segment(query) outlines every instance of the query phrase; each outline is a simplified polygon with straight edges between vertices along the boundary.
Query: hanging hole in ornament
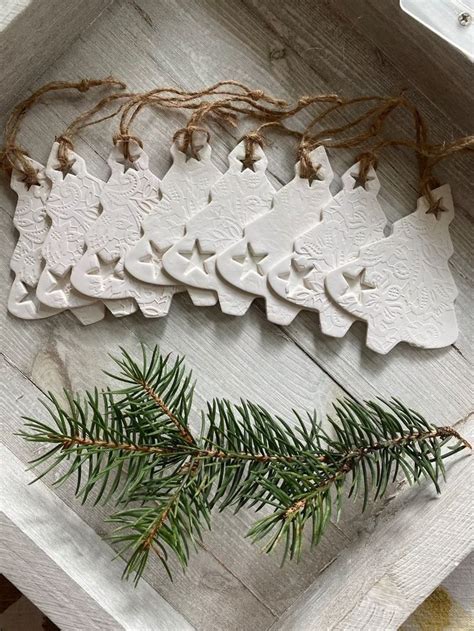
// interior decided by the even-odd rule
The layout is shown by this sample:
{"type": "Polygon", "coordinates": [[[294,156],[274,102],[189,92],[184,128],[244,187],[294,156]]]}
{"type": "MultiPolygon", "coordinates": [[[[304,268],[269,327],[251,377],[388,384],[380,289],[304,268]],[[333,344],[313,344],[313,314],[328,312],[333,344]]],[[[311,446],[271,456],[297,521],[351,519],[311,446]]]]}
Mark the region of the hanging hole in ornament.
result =
{"type": "Polygon", "coordinates": [[[307,179],[309,187],[311,187],[314,181],[324,181],[325,178],[324,171],[321,164],[317,164],[319,165],[312,166],[312,170],[311,172],[306,179],[307,179]]]}
{"type": "Polygon", "coordinates": [[[40,187],[41,183],[38,177],[38,171],[35,171],[35,175],[34,176],[30,175],[32,174],[24,173],[23,178],[21,178],[21,182],[23,183],[25,187],[28,191],[33,187],[40,187]]]}
{"type": "Polygon", "coordinates": [[[123,167],[123,172],[125,173],[130,170],[134,170],[137,171],[138,169],[136,162],[131,156],[123,156],[123,158],[119,162],[123,167]]]}
{"type": "Polygon", "coordinates": [[[207,130],[199,128],[185,128],[178,131],[174,136],[174,140],[177,141],[180,152],[184,154],[186,163],[187,161],[192,160],[200,161],[200,152],[209,140],[210,136],[209,132],[207,130]]]}
{"type": "Polygon", "coordinates": [[[429,207],[425,214],[429,215],[433,214],[438,222],[443,212],[447,212],[449,210],[443,206],[443,199],[441,196],[440,198],[432,202],[429,207]]]}

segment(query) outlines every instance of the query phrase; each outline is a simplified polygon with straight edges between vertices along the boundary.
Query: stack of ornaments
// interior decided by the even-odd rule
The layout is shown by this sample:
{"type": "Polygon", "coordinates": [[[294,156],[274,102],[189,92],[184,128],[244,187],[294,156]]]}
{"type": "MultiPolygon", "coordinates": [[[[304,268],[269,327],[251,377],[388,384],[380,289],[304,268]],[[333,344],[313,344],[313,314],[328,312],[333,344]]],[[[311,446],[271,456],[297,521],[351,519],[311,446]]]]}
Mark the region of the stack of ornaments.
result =
{"type": "Polygon", "coordinates": [[[228,170],[222,174],[211,160],[211,148],[203,135],[195,158],[184,153],[176,140],[171,147],[172,165],[161,180],[151,172],[146,151],[134,140],[128,141],[126,160],[119,140],[109,156],[110,177],[106,183],[89,174],[84,160],[71,150],[71,167],[65,174],[59,167],[57,142],[53,146],[46,168],[27,157],[38,174],[38,184],[28,186],[14,168],[10,184],[19,196],[14,221],[20,236],[10,264],[15,276],[7,305],[11,314],[24,319],[44,318],[68,309],[85,325],[102,320],[106,309],[119,318],[138,310],[151,319],[167,315],[174,294],[187,291],[194,306],[219,305],[225,314],[243,316],[255,298],[264,298],[268,321],[288,326],[302,308],[318,312],[323,333],[342,338],[356,319],[367,321],[367,347],[384,354],[402,340],[423,348],[443,347],[456,341],[457,327],[454,306],[457,291],[447,263],[453,251],[448,227],[454,216],[449,185],[434,189],[433,198],[441,202],[432,210],[426,199],[420,197],[416,210],[394,224],[389,236],[384,236],[387,220],[377,198],[380,185],[373,167],[361,182],[358,163],[342,175],[342,188],[334,197],[329,190],[334,175],[324,147],[316,147],[309,156],[317,177],[300,177],[300,163],[295,164],[295,177],[276,192],[266,175],[267,159],[262,148],[256,144],[251,165],[247,163],[244,140],[230,152],[228,170]]]}

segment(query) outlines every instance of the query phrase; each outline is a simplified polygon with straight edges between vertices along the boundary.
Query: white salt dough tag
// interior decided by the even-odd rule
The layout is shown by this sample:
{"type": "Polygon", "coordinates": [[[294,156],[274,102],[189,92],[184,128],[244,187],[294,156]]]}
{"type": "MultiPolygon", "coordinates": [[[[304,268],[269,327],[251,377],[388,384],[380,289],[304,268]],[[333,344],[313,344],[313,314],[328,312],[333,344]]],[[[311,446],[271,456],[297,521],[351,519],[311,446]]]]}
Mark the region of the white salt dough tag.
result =
{"type": "MultiPolygon", "coordinates": [[[[52,223],[42,249],[45,265],[38,283],[37,295],[41,302],[51,307],[59,309],[74,309],[74,314],[84,324],[90,324],[105,317],[104,305],[97,301],[78,292],[71,284],[71,270],[75,263],[79,260],[85,249],[85,238],[87,231],[100,214],[100,193],[104,183],[87,172],[86,162],[74,151],[69,151],[72,164],[70,171],[65,175],[59,170],[58,153],[59,144],[55,142],[52,147],[46,168],[46,174],[51,182],[51,190],[46,203],[46,211],[52,223]],[[91,305],[90,309],[81,308],[91,305]]],[[[118,317],[131,313],[137,308],[130,299],[128,305],[117,301],[104,301],[108,309],[118,317]]]]}
{"type": "Polygon", "coordinates": [[[376,197],[381,186],[374,169],[370,168],[365,186],[357,186],[359,164],[354,164],[342,177],[343,188],[329,205],[323,209],[321,222],[296,239],[292,254],[275,266],[270,272],[268,278],[269,284],[279,295],[296,304],[299,308],[319,311],[320,326],[324,334],[341,338],[347,331],[355,319],[337,306],[328,296],[325,290],[324,283],[327,273],[357,256],[362,245],[383,238],[386,217],[376,197]]]}
{"type": "Polygon", "coordinates": [[[146,317],[160,317],[167,314],[175,287],[160,288],[140,281],[127,272],[124,265],[126,255],[139,239],[141,224],[145,216],[158,210],[160,180],[149,170],[147,153],[132,139],[129,144],[129,150],[133,160],[130,165],[126,165],[119,142],[113,149],[109,157],[108,163],[111,169],[111,176],[104,185],[100,196],[103,212],[90,228],[86,237],[86,251],[73,269],[71,277],[72,283],[77,290],[91,297],[110,300],[132,298],[137,302],[140,309],[146,317]]]}
{"type": "Polygon", "coordinates": [[[220,254],[217,259],[217,269],[228,282],[243,290],[265,298],[267,318],[271,322],[282,325],[289,325],[300,309],[275,293],[267,283],[267,273],[280,260],[291,252],[295,237],[320,221],[321,210],[332,198],[329,188],[333,174],[325,149],[320,147],[312,151],[309,157],[315,167],[319,165],[318,178],[311,181],[300,177],[300,163],[295,164],[295,178],[275,193],[271,211],[245,226],[243,238],[220,254]]]}
{"type": "MultiPolygon", "coordinates": [[[[46,206],[51,187],[51,182],[46,176],[46,168],[30,158],[26,158],[37,172],[38,184],[29,187],[25,184],[23,175],[18,170],[13,170],[11,180],[11,187],[18,195],[18,200],[13,222],[19,233],[19,239],[11,260],[11,268],[15,273],[15,278],[12,284],[8,300],[8,311],[19,318],[32,320],[44,318],[61,312],[62,308],[53,308],[44,304],[38,299],[36,291],[38,282],[41,276],[44,264],[42,249],[49,230],[49,223],[46,211],[46,206]]],[[[104,314],[102,305],[89,305],[71,311],[82,324],[92,324],[102,319],[104,314]]]]}
{"type": "MultiPolygon", "coordinates": [[[[177,282],[165,272],[162,265],[162,259],[165,252],[184,235],[187,221],[208,204],[212,186],[223,175],[211,161],[211,147],[206,141],[197,152],[198,159],[188,158],[175,141],[171,147],[172,165],[162,180],[161,187],[162,198],[158,204],[157,211],[145,217],[142,224],[143,236],[129,252],[125,260],[126,269],[139,280],[162,286],[174,286],[177,282]]],[[[199,304],[208,303],[215,304],[216,299],[213,292],[189,288],[190,294],[199,304]]],[[[187,288],[182,286],[174,289],[183,291],[187,288]]]]}
{"type": "Polygon", "coordinates": [[[437,219],[435,214],[426,212],[430,206],[424,196],[418,200],[417,210],[410,215],[399,220],[393,226],[393,232],[389,237],[363,247],[357,259],[331,272],[326,279],[326,287],[330,296],[353,317],[367,321],[367,346],[376,352],[387,353],[401,340],[422,348],[438,348],[447,346],[455,342],[458,332],[454,306],[457,290],[448,264],[453,248],[449,232],[449,225],[454,216],[454,211],[450,187],[445,185],[433,191],[434,199],[441,200],[442,211],[437,219]]]}
{"type": "Polygon", "coordinates": [[[19,233],[19,238],[11,259],[10,266],[15,275],[8,298],[8,311],[21,319],[40,319],[59,313],[62,309],[54,309],[42,304],[36,296],[36,287],[41,274],[43,264],[42,247],[48,232],[49,226],[45,206],[51,187],[50,182],[45,175],[45,167],[30,158],[24,157],[37,172],[38,184],[28,187],[24,181],[24,175],[15,169],[12,171],[11,186],[18,196],[13,222],[19,233]]]}
{"type": "Polygon", "coordinates": [[[217,294],[223,312],[232,315],[243,315],[253,300],[253,296],[232,286],[219,276],[216,269],[216,254],[221,252],[242,237],[244,227],[252,220],[270,210],[274,191],[266,175],[267,159],[261,147],[257,145],[255,149],[255,161],[252,169],[243,167],[242,161],[245,157],[245,142],[240,142],[229,155],[229,170],[213,185],[211,202],[200,212],[190,219],[186,227],[186,234],[164,254],[163,263],[165,270],[178,281],[198,288],[211,290],[217,294]]]}
{"type": "Polygon", "coordinates": [[[82,255],[85,247],[85,236],[90,226],[99,215],[99,196],[103,183],[87,172],[85,161],[73,151],[69,152],[72,165],[70,171],[64,175],[59,169],[58,154],[59,143],[54,142],[46,168],[46,174],[53,184],[45,207],[52,223],[42,249],[45,265],[38,283],[37,296],[46,305],[60,309],[79,307],[92,304],[97,301],[80,293],[72,287],[70,277],[72,268],[82,255]]]}

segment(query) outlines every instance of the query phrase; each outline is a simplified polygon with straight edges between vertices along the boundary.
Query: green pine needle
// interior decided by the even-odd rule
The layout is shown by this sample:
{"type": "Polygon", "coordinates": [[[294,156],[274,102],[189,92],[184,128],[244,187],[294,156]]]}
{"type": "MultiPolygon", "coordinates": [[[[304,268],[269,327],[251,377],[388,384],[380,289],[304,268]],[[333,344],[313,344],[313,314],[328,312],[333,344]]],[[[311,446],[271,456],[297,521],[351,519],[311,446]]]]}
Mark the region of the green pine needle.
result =
{"type": "Polygon", "coordinates": [[[76,476],[76,495],[81,501],[114,502],[117,510],[109,519],[117,526],[110,538],[128,560],[124,574],[140,580],[151,552],[156,553],[171,578],[170,553],[186,568],[191,548],[196,549],[205,528],[211,528],[211,509],[254,507],[257,512],[265,507],[267,513],[254,524],[247,535],[255,542],[261,542],[268,553],[281,544],[284,559],[301,557],[305,530],[309,529],[313,546],[319,542],[333,515],[337,520],[346,495],[362,498],[362,507],[385,494],[389,484],[402,474],[411,485],[429,479],[438,493],[445,474],[444,458],[470,446],[453,428],[436,427],[398,401],[358,403],[349,399],[337,401],[326,432],[312,413],[304,419],[295,411],[292,424],[253,403],[244,400],[237,405],[225,400],[214,399],[203,413],[201,434],[194,435],[189,426],[194,386],[181,358],[162,356],[156,347],[148,357],[143,347],[140,364],[121,348],[121,357],[114,360],[118,372],[106,373],[118,382],[118,389],[93,390],[81,398],[66,392],[64,405],[51,392],[45,404],[48,420],[25,419],[24,439],[48,444],[51,448],[32,462],[33,466],[47,464],[39,478],[61,464],[62,475],[56,484],[76,476]]]}

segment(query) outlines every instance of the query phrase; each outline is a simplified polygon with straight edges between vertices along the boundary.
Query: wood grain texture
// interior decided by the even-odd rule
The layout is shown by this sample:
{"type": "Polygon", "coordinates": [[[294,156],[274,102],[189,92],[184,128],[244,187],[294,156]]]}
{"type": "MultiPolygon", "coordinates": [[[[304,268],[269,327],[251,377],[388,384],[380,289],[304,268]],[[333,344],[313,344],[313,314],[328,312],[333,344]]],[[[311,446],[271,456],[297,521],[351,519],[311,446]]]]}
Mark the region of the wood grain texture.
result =
{"type": "Polygon", "coordinates": [[[471,553],[428,597],[410,616],[400,627],[400,631],[421,631],[425,629],[441,629],[445,631],[457,631],[461,629],[472,629],[474,625],[474,601],[473,597],[474,575],[474,554],[471,553]]]}
{"type": "Polygon", "coordinates": [[[0,98],[0,108],[10,108],[15,104],[20,91],[28,88],[30,84],[43,74],[50,64],[62,54],[86,27],[96,19],[112,0],[81,0],[81,2],[64,2],[60,0],[19,0],[0,7],[0,57],[2,61],[0,72],[2,87],[0,98]]]}
{"type": "MultiPolygon", "coordinates": [[[[444,40],[400,9],[399,0],[386,0],[382,3],[375,0],[353,0],[349,2],[330,0],[330,7],[337,14],[347,17],[356,30],[376,45],[405,76],[410,85],[424,93],[439,109],[449,116],[460,132],[465,134],[472,133],[472,95],[470,86],[474,77],[474,66],[466,56],[452,47],[444,40]],[[435,61],[443,59],[441,64],[435,61]]],[[[458,9],[461,13],[461,3],[458,9]]],[[[474,49],[474,39],[472,45],[474,49]]]]}
{"type": "MultiPolygon", "coordinates": [[[[108,352],[116,353],[119,343],[135,354],[140,340],[150,347],[159,342],[164,350],[185,354],[199,381],[196,403],[215,395],[236,399],[242,394],[286,415],[293,407],[326,413],[333,399],[345,392],[359,398],[396,395],[435,422],[452,424],[469,413],[470,332],[473,303],[470,282],[470,172],[460,160],[442,165],[439,178],[452,184],[457,214],[452,230],[455,252],[451,265],[460,293],[457,306],[461,335],[455,347],[441,351],[421,351],[402,345],[383,358],[363,348],[364,328],[359,324],[342,340],[327,339],[318,332],[317,316],[302,313],[287,330],[268,324],[258,304],[243,318],[224,317],[216,308],[196,309],[183,295],[176,298],[167,319],[150,321],[135,315],[120,321],[109,319],[88,328],[81,327],[69,313],[42,322],[22,322],[7,315],[3,309],[0,315],[3,389],[1,418],[5,425],[0,437],[24,463],[32,456],[32,449],[12,434],[21,425],[20,414],[40,413],[36,398],[41,390],[78,389],[105,382],[100,372],[108,352]]],[[[160,84],[196,89],[224,78],[235,78],[292,100],[305,93],[340,91],[347,96],[395,93],[407,85],[407,65],[393,63],[387,53],[356,30],[340,9],[322,0],[274,4],[270,1],[170,0],[117,0],[32,84],[17,97],[46,81],[113,74],[126,80],[131,89],[147,89],[160,84]]],[[[254,515],[218,516],[200,554],[193,558],[186,577],[177,572],[174,584],[170,585],[158,563],[152,563],[146,576],[149,583],[196,628],[208,631],[218,623],[222,630],[268,628],[312,585],[325,585],[328,572],[341,582],[347,569],[341,563],[359,550],[381,519],[404,518],[403,502],[392,500],[405,495],[403,486],[364,516],[357,515],[357,506],[349,508],[341,523],[332,527],[315,554],[307,555],[301,563],[278,570],[278,558],[259,555],[243,536],[254,515]]],[[[54,137],[103,90],[84,97],[50,98],[27,118],[20,138],[33,157],[45,161],[54,137]]],[[[416,199],[415,164],[404,152],[391,152],[379,167],[382,205],[392,221],[412,210],[416,199]]],[[[144,138],[154,172],[160,177],[167,171],[172,134],[184,123],[184,117],[145,110],[134,130],[144,138]]],[[[88,129],[76,146],[92,173],[107,178],[106,157],[110,148],[114,122],[88,129]]],[[[8,260],[16,238],[11,223],[15,199],[5,186],[0,188],[0,260],[4,281],[0,286],[0,302],[6,305],[8,260]]],[[[426,117],[436,140],[459,134],[459,122],[452,117],[453,110],[413,89],[409,92],[426,117]]],[[[296,150],[294,141],[277,135],[267,149],[270,179],[277,188],[292,177],[296,150]]],[[[104,508],[79,507],[72,497],[72,484],[53,491],[100,535],[106,532],[104,508]]],[[[211,127],[215,163],[224,170],[227,154],[243,131],[211,127]]],[[[341,174],[354,158],[354,153],[343,151],[329,154],[335,171],[341,174]]],[[[407,552],[394,546],[392,530],[382,530],[381,541],[394,548],[393,564],[407,552]]],[[[396,136],[410,133],[410,122],[397,115],[390,130],[396,136]]],[[[443,496],[432,515],[433,527],[446,521],[443,496]]],[[[433,557],[430,581],[443,574],[445,565],[433,557]]],[[[405,601],[412,609],[425,595],[425,587],[405,601]]],[[[369,573],[365,589],[369,592],[378,579],[369,573]]],[[[451,476],[452,485],[463,487],[462,476],[451,476]]],[[[461,511],[454,498],[446,510],[461,511]]],[[[424,516],[415,510],[413,525],[424,516]]],[[[287,620],[297,620],[294,609],[287,620]]]]}
{"type": "MultiPolygon", "coordinates": [[[[61,568],[68,578],[87,593],[87,598],[81,593],[75,593],[76,602],[64,603],[65,585],[56,582],[48,587],[52,598],[57,589],[59,594],[56,606],[62,601],[64,615],[59,616],[56,608],[48,606],[51,611],[45,611],[64,628],[80,629],[81,606],[92,599],[94,617],[89,624],[102,625],[95,628],[114,629],[121,628],[139,630],[190,631],[193,627],[165,601],[144,581],[135,588],[132,583],[122,581],[123,562],[113,563],[114,552],[73,511],[69,509],[41,482],[31,485],[35,474],[24,471],[24,464],[19,460],[4,446],[0,446],[0,460],[2,464],[0,482],[0,511],[49,558],[57,568],[61,568]],[[97,605],[109,615],[97,619],[97,605]],[[78,610],[78,619],[73,615],[78,610]]],[[[0,519],[1,532],[8,538],[9,524],[0,519]]],[[[27,558],[26,550],[19,551],[20,558],[27,558]]],[[[36,572],[41,570],[36,563],[36,572]]]]}
{"type": "Polygon", "coordinates": [[[0,510],[0,568],[3,574],[27,596],[29,600],[45,613],[64,631],[75,631],[78,627],[104,629],[104,631],[116,631],[118,622],[107,614],[98,603],[83,590],[62,570],[12,521],[0,510]],[[46,584],[50,589],[43,589],[46,584]]]}

